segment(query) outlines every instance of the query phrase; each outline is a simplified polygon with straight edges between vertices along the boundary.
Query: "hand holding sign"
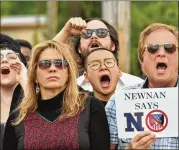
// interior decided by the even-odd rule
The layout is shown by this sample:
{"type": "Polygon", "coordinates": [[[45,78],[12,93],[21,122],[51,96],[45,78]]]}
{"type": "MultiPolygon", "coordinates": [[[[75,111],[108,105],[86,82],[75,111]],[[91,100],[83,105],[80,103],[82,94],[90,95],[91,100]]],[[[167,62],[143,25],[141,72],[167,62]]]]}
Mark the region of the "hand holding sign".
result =
{"type": "Polygon", "coordinates": [[[144,131],[140,133],[135,136],[131,141],[128,147],[126,148],[129,149],[150,149],[151,145],[154,143],[155,139],[156,136],[149,131],[144,131]]]}

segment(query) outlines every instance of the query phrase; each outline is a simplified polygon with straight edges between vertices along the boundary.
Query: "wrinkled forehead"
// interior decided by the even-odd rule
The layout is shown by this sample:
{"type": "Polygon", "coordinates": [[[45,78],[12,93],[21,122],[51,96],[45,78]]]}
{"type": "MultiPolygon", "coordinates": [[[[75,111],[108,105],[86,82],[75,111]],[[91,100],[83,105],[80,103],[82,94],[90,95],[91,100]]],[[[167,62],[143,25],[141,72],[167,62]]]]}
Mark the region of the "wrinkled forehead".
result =
{"type": "Polygon", "coordinates": [[[103,28],[108,29],[106,25],[101,21],[97,20],[93,20],[87,23],[87,27],[85,28],[90,29],[94,29],[103,28]]]}
{"type": "Polygon", "coordinates": [[[156,30],[150,33],[147,37],[145,41],[146,44],[166,44],[164,43],[174,44],[178,45],[178,41],[175,35],[169,31],[165,29],[160,29],[156,30]]]}
{"type": "Polygon", "coordinates": [[[110,52],[106,50],[99,50],[95,51],[89,54],[87,58],[87,62],[90,62],[94,60],[104,60],[108,58],[114,58],[114,57],[113,53],[110,52]]]}

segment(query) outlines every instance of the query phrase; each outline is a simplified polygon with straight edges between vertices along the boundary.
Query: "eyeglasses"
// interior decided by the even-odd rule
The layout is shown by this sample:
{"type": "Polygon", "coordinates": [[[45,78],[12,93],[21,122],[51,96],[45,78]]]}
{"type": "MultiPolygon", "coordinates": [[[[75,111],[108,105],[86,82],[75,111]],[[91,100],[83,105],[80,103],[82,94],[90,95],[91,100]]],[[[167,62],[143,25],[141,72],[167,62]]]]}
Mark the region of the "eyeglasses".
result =
{"type": "MultiPolygon", "coordinates": [[[[16,60],[18,56],[20,59],[19,54],[20,53],[7,53],[6,56],[7,59],[10,60],[16,60]]],[[[1,61],[3,59],[5,55],[1,54],[0,53],[1,57],[1,61]]]]}
{"type": "Polygon", "coordinates": [[[63,69],[67,67],[68,66],[68,62],[66,60],[58,59],[54,59],[53,61],[51,60],[43,60],[39,61],[38,66],[39,64],[39,68],[43,70],[48,69],[51,67],[52,63],[53,63],[54,66],[59,69],[63,69]]]}
{"type": "MultiPolygon", "coordinates": [[[[94,60],[92,61],[88,64],[92,70],[97,70],[101,67],[102,63],[100,60],[94,60]]],[[[115,60],[112,58],[108,58],[104,59],[104,65],[108,68],[113,68],[115,65],[115,60]]]]}
{"type": "Polygon", "coordinates": [[[103,28],[98,28],[100,29],[86,29],[86,33],[85,33],[80,36],[85,39],[87,39],[91,37],[93,33],[94,31],[98,37],[101,38],[105,38],[106,37],[108,32],[110,32],[108,30],[103,28]]]}
{"type": "Polygon", "coordinates": [[[147,46],[146,47],[148,51],[149,52],[153,54],[157,52],[160,48],[162,46],[163,46],[166,52],[170,53],[174,53],[178,47],[174,44],[150,44],[147,46]]]}

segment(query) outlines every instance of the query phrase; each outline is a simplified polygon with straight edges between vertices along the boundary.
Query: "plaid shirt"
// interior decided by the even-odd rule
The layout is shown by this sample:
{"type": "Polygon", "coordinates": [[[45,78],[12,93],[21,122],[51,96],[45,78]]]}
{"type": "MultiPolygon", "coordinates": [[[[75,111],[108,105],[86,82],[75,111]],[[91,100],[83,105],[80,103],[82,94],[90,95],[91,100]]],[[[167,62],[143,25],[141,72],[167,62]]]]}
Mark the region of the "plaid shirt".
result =
{"type": "MultiPolygon", "coordinates": [[[[118,145],[118,150],[121,149],[125,149],[123,148],[127,147],[131,140],[131,138],[121,139],[118,138],[117,120],[116,119],[116,111],[115,96],[113,95],[108,102],[105,108],[109,125],[110,135],[110,143],[118,145]]],[[[164,138],[157,138],[155,142],[152,146],[151,149],[175,149],[175,150],[179,149],[179,143],[178,145],[179,137],[166,137],[164,138]]],[[[147,88],[148,83],[147,78],[144,83],[135,85],[136,86],[132,86],[124,88],[125,89],[134,89],[147,88]]],[[[175,85],[178,86],[178,84],[175,85]]]]}

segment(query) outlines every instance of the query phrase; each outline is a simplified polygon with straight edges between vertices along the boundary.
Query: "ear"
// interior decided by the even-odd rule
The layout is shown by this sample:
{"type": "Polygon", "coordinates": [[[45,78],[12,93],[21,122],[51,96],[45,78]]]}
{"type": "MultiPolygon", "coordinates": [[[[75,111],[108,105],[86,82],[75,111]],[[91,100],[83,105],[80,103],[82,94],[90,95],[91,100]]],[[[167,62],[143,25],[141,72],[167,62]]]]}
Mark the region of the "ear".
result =
{"type": "Polygon", "coordinates": [[[88,75],[86,71],[84,73],[85,81],[88,82],[89,82],[88,75]]]}
{"type": "Polygon", "coordinates": [[[143,62],[140,62],[141,66],[141,69],[144,75],[146,74],[144,64],[143,62]]]}
{"type": "Polygon", "coordinates": [[[115,45],[113,41],[112,44],[111,50],[114,51],[115,49],[115,45]]]}
{"type": "Polygon", "coordinates": [[[79,45],[78,51],[81,55],[81,50],[79,45]]]}
{"type": "Polygon", "coordinates": [[[122,72],[119,66],[119,79],[122,75],[122,72]]]}
{"type": "Polygon", "coordinates": [[[35,83],[38,84],[38,81],[35,77],[35,83]]]}

